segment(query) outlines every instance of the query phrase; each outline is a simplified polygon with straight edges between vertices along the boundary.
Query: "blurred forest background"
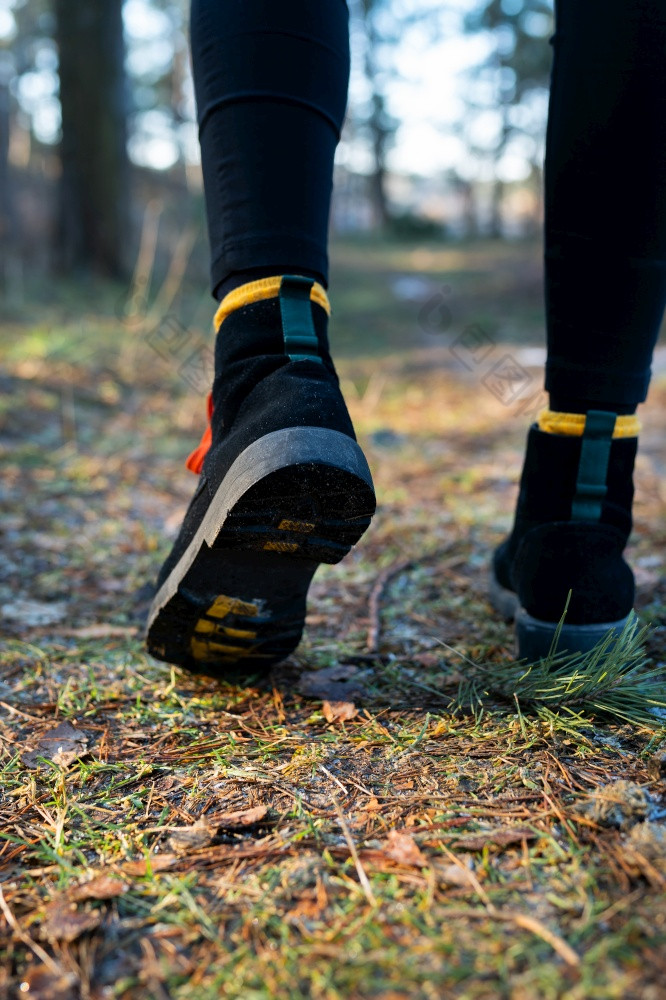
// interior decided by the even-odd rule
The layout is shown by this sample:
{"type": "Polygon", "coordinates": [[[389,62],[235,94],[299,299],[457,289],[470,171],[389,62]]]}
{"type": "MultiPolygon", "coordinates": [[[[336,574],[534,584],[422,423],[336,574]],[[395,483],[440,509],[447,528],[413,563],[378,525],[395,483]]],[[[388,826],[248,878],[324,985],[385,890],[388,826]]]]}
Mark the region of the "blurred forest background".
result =
{"type": "MultiPolygon", "coordinates": [[[[512,523],[526,429],[546,400],[543,385],[542,169],[553,25],[552,4],[543,0],[351,0],[353,66],[347,122],[338,152],[331,222],[331,343],[345,398],[377,488],[379,510],[363,543],[338,565],[321,567],[310,590],[306,634],[296,654],[266,677],[216,682],[170,669],[147,656],[141,635],[156,575],[178,531],[196,482],[183,462],[201,436],[212,373],[213,316],[185,0],[0,0],[0,995],[52,1000],[220,1000],[341,1000],[345,998],[510,1000],[663,1000],[666,974],[665,693],[628,673],[626,689],[594,654],[588,674],[551,685],[513,662],[513,630],[487,603],[490,554],[512,523]],[[470,675],[483,700],[459,703],[470,675]],[[609,702],[617,717],[595,718],[609,702]]],[[[659,348],[643,423],[630,551],[649,664],[666,663],[666,348],[659,348]]]]}
{"type": "MultiPolygon", "coordinates": [[[[32,278],[93,273],[124,279],[133,272],[143,231],[161,215],[154,263],[159,273],[185,231],[188,278],[205,284],[207,279],[200,169],[188,45],[188,0],[0,0],[0,285],[8,302],[20,305],[32,278]]],[[[337,157],[335,198],[331,223],[334,236],[446,241],[486,238],[534,239],[540,230],[543,145],[551,53],[552,3],[543,0],[351,0],[353,67],[347,122],[337,157]]]]}

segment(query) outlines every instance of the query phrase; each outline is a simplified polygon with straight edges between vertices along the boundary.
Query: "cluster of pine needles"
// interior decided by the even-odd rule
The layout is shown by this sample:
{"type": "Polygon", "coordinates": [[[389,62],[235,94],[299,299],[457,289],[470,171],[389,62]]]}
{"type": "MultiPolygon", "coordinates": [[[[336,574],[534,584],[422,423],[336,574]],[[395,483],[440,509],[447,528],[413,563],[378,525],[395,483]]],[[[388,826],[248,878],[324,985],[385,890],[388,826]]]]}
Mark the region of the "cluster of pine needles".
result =
{"type": "Polygon", "coordinates": [[[481,715],[489,701],[510,701],[517,707],[519,714],[525,710],[551,722],[555,717],[574,725],[589,725],[592,717],[609,717],[636,725],[654,726],[659,719],[666,721],[666,664],[653,665],[645,653],[645,643],[650,631],[650,625],[642,625],[634,612],[619,634],[611,632],[591,650],[583,653],[556,652],[564,617],[560,622],[548,655],[533,663],[518,661],[481,665],[467,661],[471,668],[457,693],[456,708],[481,715]]]}

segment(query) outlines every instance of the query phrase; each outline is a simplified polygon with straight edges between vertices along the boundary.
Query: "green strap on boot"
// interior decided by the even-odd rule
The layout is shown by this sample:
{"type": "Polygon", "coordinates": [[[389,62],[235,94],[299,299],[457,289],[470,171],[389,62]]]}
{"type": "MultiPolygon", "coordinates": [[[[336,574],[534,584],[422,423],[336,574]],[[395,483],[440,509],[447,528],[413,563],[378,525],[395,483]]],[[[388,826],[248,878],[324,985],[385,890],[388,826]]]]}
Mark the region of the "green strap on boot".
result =
{"type": "Polygon", "coordinates": [[[607,477],[611,446],[617,416],[614,412],[591,410],[587,412],[582,439],[575,494],[572,503],[572,520],[599,521],[601,517],[602,503],[607,491],[607,477]]]}
{"type": "Polygon", "coordinates": [[[314,325],[310,295],[314,283],[313,279],[300,276],[283,276],[280,285],[279,296],[285,351],[292,361],[308,360],[323,363],[319,352],[319,344],[314,325]]]}

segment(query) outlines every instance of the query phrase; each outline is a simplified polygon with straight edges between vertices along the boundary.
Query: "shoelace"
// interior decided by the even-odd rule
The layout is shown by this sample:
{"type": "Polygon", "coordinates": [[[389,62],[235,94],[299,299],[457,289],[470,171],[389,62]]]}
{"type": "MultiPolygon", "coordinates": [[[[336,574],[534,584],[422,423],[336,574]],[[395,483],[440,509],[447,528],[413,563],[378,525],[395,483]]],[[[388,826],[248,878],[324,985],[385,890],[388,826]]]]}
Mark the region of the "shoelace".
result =
{"type": "Polygon", "coordinates": [[[204,460],[211,446],[212,440],[212,432],[211,421],[213,413],[212,391],[207,394],[207,414],[208,422],[199,444],[191,453],[188,457],[185,464],[188,470],[198,475],[201,473],[204,460]]]}

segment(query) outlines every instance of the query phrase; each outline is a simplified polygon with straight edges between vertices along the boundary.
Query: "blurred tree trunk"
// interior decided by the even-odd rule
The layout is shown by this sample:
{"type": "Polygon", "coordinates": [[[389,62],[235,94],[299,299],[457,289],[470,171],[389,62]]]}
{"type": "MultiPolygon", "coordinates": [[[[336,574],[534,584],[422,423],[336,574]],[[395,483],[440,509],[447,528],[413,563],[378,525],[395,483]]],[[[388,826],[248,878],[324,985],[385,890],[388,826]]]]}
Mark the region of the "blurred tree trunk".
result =
{"type": "Polygon", "coordinates": [[[498,175],[499,163],[507,148],[511,135],[510,117],[509,113],[510,105],[501,93],[498,96],[498,109],[502,119],[501,133],[492,154],[494,179],[492,184],[490,222],[490,230],[489,234],[492,239],[502,239],[504,234],[503,206],[506,186],[504,182],[498,175]]]}
{"type": "Polygon", "coordinates": [[[372,170],[370,176],[370,197],[376,224],[381,228],[387,228],[392,220],[392,216],[386,187],[387,177],[386,158],[398,125],[397,121],[388,113],[378,61],[380,47],[383,40],[380,36],[376,21],[385,6],[385,0],[361,0],[360,8],[366,39],[364,59],[364,71],[370,91],[369,111],[365,124],[369,139],[369,146],[372,156],[372,170]]]}
{"type": "Polygon", "coordinates": [[[490,239],[501,239],[503,236],[503,205],[505,189],[505,183],[500,179],[495,177],[492,184],[490,213],[489,232],[490,239]]]}
{"type": "Polygon", "coordinates": [[[466,98],[467,110],[460,131],[473,157],[486,160],[493,168],[494,179],[491,191],[489,228],[491,237],[502,238],[504,230],[504,198],[506,185],[498,174],[501,158],[512,149],[523,157],[527,143],[532,146],[532,152],[525,157],[532,172],[529,184],[540,182],[540,173],[534,176],[534,166],[541,163],[545,118],[532,106],[535,95],[547,93],[551,67],[551,50],[548,39],[553,29],[553,13],[552,0],[529,0],[508,4],[503,0],[470,0],[471,11],[464,17],[465,31],[474,34],[484,33],[491,43],[491,50],[469,75],[471,86],[466,98]],[[480,115],[486,115],[490,111],[500,117],[496,141],[492,145],[471,141],[471,127],[480,115]]]}
{"type": "Polygon", "coordinates": [[[127,272],[125,258],[129,220],[129,190],[126,133],[127,92],[124,62],[124,47],[121,0],[53,0],[56,19],[56,39],[59,51],[60,98],[62,109],[61,173],[57,232],[56,265],[63,272],[91,270],[119,278],[127,272]]]}
{"type": "Polygon", "coordinates": [[[387,181],[387,173],[386,162],[387,146],[392,137],[392,131],[384,126],[385,116],[384,100],[381,95],[373,94],[373,112],[367,122],[371,137],[371,146],[373,157],[373,168],[370,179],[370,186],[371,198],[375,215],[380,226],[387,227],[392,219],[386,187],[387,181]]]}
{"type": "Polygon", "coordinates": [[[431,0],[410,0],[406,3],[397,3],[393,0],[347,0],[352,17],[351,24],[352,32],[361,41],[363,57],[362,62],[368,97],[357,106],[356,114],[358,129],[366,138],[366,147],[372,159],[368,185],[371,205],[376,225],[386,230],[396,220],[387,188],[387,181],[390,174],[386,161],[401,122],[390,111],[389,91],[391,82],[399,78],[396,55],[402,45],[409,44],[410,32],[417,28],[419,35],[414,36],[420,45],[422,31],[427,25],[432,41],[439,37],[440,4],[433,4],[431,0]]]}
{"type": "Polygon", "coordinates": [[[0,288],[6,290],[8,266],[8,256],[11,251],[11,245],[13,233],[9,173],[9,163],[8,159],[10,131],[10,104],[9,81],[4,78],[0,70],[0,288]]]}

